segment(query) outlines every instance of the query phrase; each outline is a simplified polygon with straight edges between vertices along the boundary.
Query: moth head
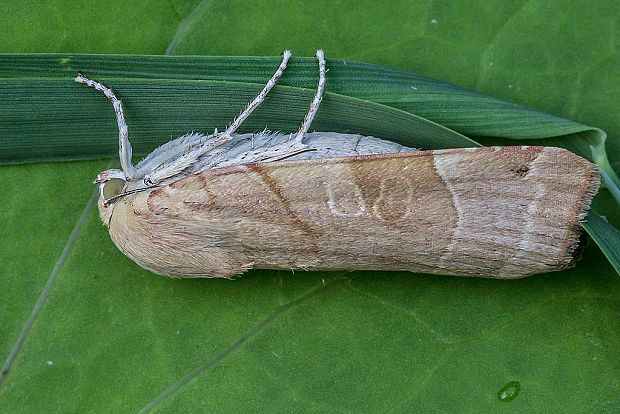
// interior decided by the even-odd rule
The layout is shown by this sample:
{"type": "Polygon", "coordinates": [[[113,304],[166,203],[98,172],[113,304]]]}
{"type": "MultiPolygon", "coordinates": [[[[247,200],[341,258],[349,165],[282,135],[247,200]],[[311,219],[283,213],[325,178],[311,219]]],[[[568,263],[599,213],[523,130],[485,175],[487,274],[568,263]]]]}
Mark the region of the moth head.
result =
{"type": "Polygon", "coordinates": [[[123,171],[115,169],[112,169],[101,172],[93,182],[95,184],[99,186],[99,198],[98,202],[100,217],[105,224],[108,225],[110,220],[114,204],[119,199],[121,194],[125,191],[127,184],[123,171]]]}

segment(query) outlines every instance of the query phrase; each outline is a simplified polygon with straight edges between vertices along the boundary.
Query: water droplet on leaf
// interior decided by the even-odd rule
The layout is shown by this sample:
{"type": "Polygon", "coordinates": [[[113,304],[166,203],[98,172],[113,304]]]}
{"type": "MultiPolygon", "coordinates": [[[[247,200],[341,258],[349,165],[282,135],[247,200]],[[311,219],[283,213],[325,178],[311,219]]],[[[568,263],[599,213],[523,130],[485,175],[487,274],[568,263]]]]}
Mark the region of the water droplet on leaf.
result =
{"type": "Polygon", "coordinates": [[[508,402],[516,398],[520,390],[520,386],[519,382],[515,381],[511,381],[506,384],[499,390],[497,394],[499,401],[504,402],[508,402]]]}

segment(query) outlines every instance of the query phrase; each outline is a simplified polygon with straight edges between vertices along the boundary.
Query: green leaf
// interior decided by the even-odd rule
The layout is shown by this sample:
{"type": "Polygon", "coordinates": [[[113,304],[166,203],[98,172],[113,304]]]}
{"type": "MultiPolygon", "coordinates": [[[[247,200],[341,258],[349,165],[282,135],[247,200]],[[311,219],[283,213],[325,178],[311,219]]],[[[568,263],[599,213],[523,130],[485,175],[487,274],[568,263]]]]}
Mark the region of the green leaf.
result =
{"type": "MultiPolygon", "coordinates": [[[[208,102],[211,106],[211,112],[193,111],[194,122],[214,122],[210,119],[222,112],[229,118],[235,114],[218,109],[220,105],[229,105],[230,97],[237,104],[242,104],[237,97],[238,91],[232,86],[227,100],[225,90],[209,91],[209,80],[264,84],[279,63],[278,57],[238,57],[101,55],[27,54],[23,55],[4,55],[0,65],[0,78],[8,92],[27,109],[47,96],[56,104],[46,104],[48,118],[53,118],[55,113],[65,114],[78,108],[71,100],[76,93],[75,85],[70,94],[61,86],[80,72],[99,80],[105,81],[118,92],[123,93],[123,84],[113,83],[118,79],[155,79],[155,81],[134,81],[133,90],[126,92],[127,97],[134,98],[137,90],[148,91],[150,97],[161,88],[163,94],[148,101],[143,95],[143,102],[129,102],[137,111],[148,111],[147,105],[161,105],[166,117],[135,121],[138,129],[148,128],[152,132],[168,132],[167,124],[179,123],[179,91],[189,97],[182,104],[200,107],[208,102]],[[32,78],[48,79],[40,82],[33,83],[32,78]],[[183,80],[187,82],[170,83],[165,80],[183,80]]],[[[329,59],[329,92],[378,103],[412,113],[458,131],[468,136],[533,140],[570,136],[556,141],[587,157],[592,157],[588,145],[571,144],[571,140],[599,144],[604,140],[604,133],[598,129],[493,98],[449,84],[418,75],[362,63],[329,59]]],[[[316,89],[317,68],[314,58],[293,58],[279,84],[306,89],[316,89]]],[[[296,107],[297,90],[287,89],[292,104],[285,103],[279,107],[285,117],[292,112],[303,116],[307,106],[296,107]]],[[[321,113],[328,119],[339,114],[322,109],[321,113]]],[[[10,128],[3,135],[4,140],[14,132],[10,128]]],[[[354,119],[363,125],[366,118],[360,116],[354,119]]],[[[13,123],[21,123],[29,119],[15,118],[13,123]]],[[[254,92],[253,88],[243,99],[248,99],[254,92]]],[[[28,114],[30,120],[37,119],[36,115],[28,114]]],[[[90,155],[86,146],[83,153],[90,155]]]]}
{"type": "MultiPolygon", "coordinates": [[[[118,152],[118,131],[112,106],[103,95],[70,79],[19,78],[0,81],[0,94],[6,98],[0,105],[0,110],[9,114],[0,124],[0,162],[8,163],[47,160],[69,160],[115,156],[118,152]],[[17,108],[15,101],[22,103],[17,108]]],[[[130,133],[130,140],[137,154],[145,154],[174,137],[193,131],[211,131],[215,128],[224,129],[261,90],[263,86],[240,83],[208,81],[136,80],[114,79],[106,82],[123,101],[130,133]]],[[[458,133],[420,117],[390,107],[335,94],[327,93],[313,125],[317,130],[352,132],[389,138],[402,143],[430,149],[479,146],[475,142],[458,133]]],[[[243,125],[240,131],[258,131],[268,128],[293,132],[298,129],[314,95],[314,91],[288,87],[278,87],[243,125]]]]}
{"type": "MultiPolygon", "coordinates": [[[[7,358],[17,348],[8,374],[1,374],[0,407],[1,412],[126,412],[151,407],[160,412],[589,412],[619,412],[620,277],[592,242],[574,269],[512,281],[455,278],[394,272],[321,273],[253,271],[236,280],[171,280],[142,270],[117,250],[88,201],[93,193],[91,179],[110,164],[106,160],[0,166],[0,276],[0,354],[7,358]],[[517,380],[520,390],[514,399],[501,401],[498,393],[517,380]]],[[[620,167],[620,118],[614,109],[620,99],[617,4],[611,1],[422,2],[401,0],[371,4],[352,2],[162,1],[56,2],[33,3],[9,0],[0,3],[0,51],[13,54],[24,52],[162,54],[169,48],[178,55],[276,55],[287,47],[297,56],[311,56],[321,46],[329,57],[368,62],[428,76],[605,130],[610,167],[620,167]]],[[[76,114],[90,118],[77,125],[79,130],[98,118],[101,127],[96,137],[110,146],[101,149],[116,154],[116,131],[108,103],[93,91],[70,82],[73,72],[54,78],[68,87],[67,97],[86,104],[76,114]]],[[[155,136],[141,133],[139,113],[128,106],[131,135],[147,146],[209,124],[201,114],[182,113],[175,130],[155,136]],[[201,123],[186,126],[184,117],[194,117],[201,123]]],[[[293,59],[291,75],[307,73],[306,86],[289,84],[307,106],[316,80],[312,59],[293,59]]],[[[595,199],[594,208],[618,228],[620,211],[605,189],[595,199]]],[[[109,76],[103,79],[135,91],[160,76],[109,76]]],[[[392,101],[349,96],[407,112],[413,104],[394,94],[392,101]]],[[[18,82],[21,76],[41,83],[51,78],[15,69],[11,76],[4,70],[0,82],[18,82]]],[[[195,77],[165,81],[197,91],[195,77]]],[[[250,80],[231,77],[211,80],[237,82],[236,88],[252,88],[250,80]]],[[[75,107],[57,122],[44,121],[48,129],[75,118],[75,107]]],[[[271,73],[276,57],[264,59],[264,80],[271,73]]],[[[470,137],[490,145],[502,138],[485,138],[472,133],[470,137]]],[[[342,96],[339,85],[330,81],[328,89],[342,96]]],[[[97,67],[91,69],[72,68],[96,77],[97,67]]],[[[14,115],[0,111],[0,123],[14,115]]],[[[586,150],[596,142],[584,138],[586,150]]],[[[3,91],[0,105],[8,100],[3,91]]]]}
{"type": "Polygon", "coordinates": [[[588,233],[597,244],[618,273],[620,275],[620,231],[614,227],[608,222],[595,212],[591,210],[588,214],[584,223],[582,224],[588,233]]]}
{"type": "MultiPolygon", "coordinates": [[[[593,142],[600,142],[603,132],[597,129],[535,110],[487,96],[443,82],[418,75],[373,65],[339,59],[328,59],[328,88],[330,92],[378,103],[413,113],[470,136],[518,139],[541,139],[575,134],[575,138],[585,131],[597,131],[597,136],[588,138],[593,142]]],[[[263,85],[281,61],[278,57],[167,56],[45,54],[3,55],[0,64],[0,79],[11,79],[23,87],[24,106],[28,107],[26,88],[32,78],[69,81],[79,72],[96,79],[113,81],[119,79],[191,80],[195,82],[207,80],[228,81],[263,85]]],[[[315,89],[318,75],[315,58],[293,57],[278,84],[306,89],[315,89]]],[[[217,95],[206,94],[194,98],[196,104],[202,99],[217,99],[217,95]]],[[[175,95],[170,95],[165,102],[175,105],[175,95]]],[[[27,87],[28,92],[36,92],[37,84],[27,87]]],[[[155,122],[164,123],[173,121],[169,119],[160,119],[155,122]]],[[[187,83],[187,88],[197,88],[191,83],[187,83]]],[[[583,152],[587,157],[590,153],[589,149],[583,152]]],[[[161,82],[162,89],[169,85],[161,82]]],[[[149,89],[150,82],[143,87],[149,89]]],[[[200,114],[203,118],[211,114],[200,114]]]]}

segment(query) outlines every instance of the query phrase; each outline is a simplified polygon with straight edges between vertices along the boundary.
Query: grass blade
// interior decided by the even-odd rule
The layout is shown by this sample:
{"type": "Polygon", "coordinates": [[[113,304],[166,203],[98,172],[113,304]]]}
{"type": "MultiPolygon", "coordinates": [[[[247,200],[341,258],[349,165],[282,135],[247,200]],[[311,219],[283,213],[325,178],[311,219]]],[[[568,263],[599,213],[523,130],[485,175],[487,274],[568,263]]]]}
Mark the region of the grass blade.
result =
{"type": "MultiPolygon", "coordinates": [[[[67,79],[22,79],[0,79],[0,113],[6,114],[0,119],[0,163],[81,159],[117,156],[117,128],[112,106],[101,94],[67,79]]],[[[261,89],[261,85],[235,82],[152,79],[105,79],[105,83],[113,89],[124,105],[132,144],[136,154],[145,154],[170,139],[192,131],[212,132],[214,128],[223,129],[261,89]]],[[[409,113],[382,105],[332,93],[327,93],[312,129],[373,135],[412,146],[430,149],[479,146],[476,142],[450,129],[409,113]]],[[[267,99],[241,127],[240,132],[260,131],[266,128],[291,132],[299,128],[314,94],[313,90],[287,87],[276,87],[267,99]]]]}
{"type": "Polygon", "coordinates": [[[614,227],[602,217],[592,210],[590,210],[586,219],[582,224],[582,225],[588,233],[597,244],[620,276],[620,231],[614,227]]]}
{"type": "MultiPolygon", "coordinates": [[[[596,131],[589,139],[602,139],[600,130],[515,104],[506,102],[446,83],[414,74],[373,65],[336,59],[328,59],[329,70],[328,91],[385,105],[418,115],[471,137],[492,138],[503,138],[525,140],[568,136],[588,131],[596,131]]],[[[280,61],[278,57],[177,56],[125,55],[34,54],[0,55],[0,79],[18,79],[36,77],[59,79],[71,79],[79,71],[90,77],[105,80],[116,78],[138,78],[188,80],[214,80],[264,84],[280,61]]],[[[286,72],[279,81],[279,85],[315,89],[317,76],[316,62],[314,58],[293,57],[286,72]]]]}

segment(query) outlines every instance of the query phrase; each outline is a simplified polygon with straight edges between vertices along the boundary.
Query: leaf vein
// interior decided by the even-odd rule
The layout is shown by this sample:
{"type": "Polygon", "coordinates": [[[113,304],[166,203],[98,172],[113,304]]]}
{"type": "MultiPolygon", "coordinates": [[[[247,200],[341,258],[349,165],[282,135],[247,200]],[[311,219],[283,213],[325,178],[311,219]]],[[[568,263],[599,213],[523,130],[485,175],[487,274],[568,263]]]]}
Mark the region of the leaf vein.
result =
{"type": "MultiPolygon", "coordinates": [[[[52,289],[58,277],[61,270],[77,240],[83,226],[98,198],[99,194],[98,188],[92,194],[74,227],[64,247],[62,252],[50,274],[45,285],[27,320],[21,331],[15,344],[11,350],[0,374],[0,388],[1,388],[13,364],[20,352],[52,289]]],[[[113,164],[113,161],[109,163],[108,168],[113,164]]]]}
{"type": "Polygon", "coordinates": [[[167,388],[141,409],[139,413],[145,413],[149,412],[164,400],[177,392],[192,380],[205,371],[218,363],[234,351],[238,349],[250,339],[258,334],[262,331],[281,315],[293,308],[317,296],[326,292],[343,283],[347,279],[343,277],[333,282],[319,287],[312,290],[308,293],[283,305],[276,307],[273,312],[266,317],[231,344],[214,357],[205,362],[185,376],[167,388]]]}
{"type": "Polygon", "coordinates": [[[434,329],[424,321],[422,317],[415,312],[402,306],[397,305],[372,294],[361,289],[350,285],[346,285],[349,289],[353,290],[362,295],[377,301],[384,306],[393,310],[402,312],[412,317],[419,324],[436,338],[440,342],[446,345],[450,345],[455,343],[440,332],[434,329]]]}
{"type": "Polygon", "coordinates": [[[528,0],[519,7],[512,13],[505,20],[492,35],[487,44],[482,51],[480,56],[479,67],[474,84],[474,90],[478,91],[479,89],[480,83],[486,72],[488,65],[485,65],[486,60],[489,50],[495,43],[498,37],[510,22],[532,3],[532,0],[528,0]]]}
{"type": "Polygon", "coordinates": [[[195,21],[197,17],[208,4],[211,0],[202,0],[192,11],[188,16],[179,23],[177,30],[174,36],[165,53],[166,55],[170,55],[174,54],[176,48],[185,35],[191,24],[195,21]]]}

